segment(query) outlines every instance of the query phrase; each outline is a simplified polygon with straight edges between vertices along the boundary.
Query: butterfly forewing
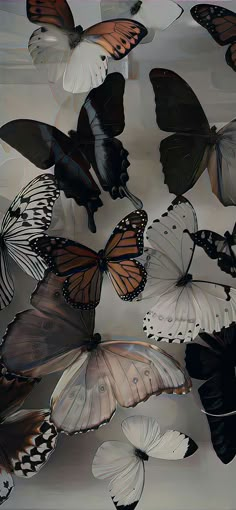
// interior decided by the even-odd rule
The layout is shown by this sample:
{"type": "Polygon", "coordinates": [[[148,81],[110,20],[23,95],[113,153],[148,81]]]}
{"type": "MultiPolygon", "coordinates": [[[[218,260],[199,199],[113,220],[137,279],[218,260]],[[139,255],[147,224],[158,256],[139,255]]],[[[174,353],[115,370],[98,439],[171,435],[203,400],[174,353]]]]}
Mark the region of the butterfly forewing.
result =
{"type": "Polygon", "coordinates": [[[113,58],[119,60],[128,54],[147,34],[147,29],[140,23],[127,19],[116,19],[99,23],[87,29],[83,34],[84,39],[98,44],[104,48],[113,58]]]}
{"type": "Polygon", "coordinates": [[[5,370],[3,374],[3,371],[0,376],[0,414],[1,420],[5,419],[8,416],[19,409],[24,401],[32,390],[36,381],[32,379],[27,379],[10,373],[5,370]]]}
{"type": "Polygon", "coordinates": [[[148,221],[147,213],[143,210],[136,210],[125,217],[118,223],[105,247],[105,257],[111,262],[119,261],[137,257],[143,254],[143,234],[148,221]]]}
{"type": "Polygon", "coordinates": [[[51,24],[64,29],[70,30],[74,30],[74,21],[72,13],[68,4],[66,0],[40,0],[40,2],[37,0],[27,0],[27,16],[29,20],[33,23],[40,24],[51,24]]]}
{"type": "Polygon", "coordinates": [[[218,44],[223,45],[235,42],[236,38],[236,14],[233,12],[223,7],[215,5],[207,4],[201,4],[194,6],[191,10],[191,15],[203,28],[207,29],[210,34],[218,44]]]}
{"type": "Polygon", "coordinates": [[[156,118],[158,126],[163,130],[169,132],[188,133],[204,135],[208,135],[210,131],[210,127],[208,121],[199,101],[190,86],[178,75],[171,70],[158,68],[150,71],[150,80],[152,84],[155,96],[156,108],[156,118]]]}
{"type": "Polygon", "coordinates": [[[14,283],[11,274],[9,266],[9,262],[8,253],[6,247],[3,247],[0,251],[0,310],[4,309],[5,307],[9,305],[13,297],[14,293],[14,283]]]}

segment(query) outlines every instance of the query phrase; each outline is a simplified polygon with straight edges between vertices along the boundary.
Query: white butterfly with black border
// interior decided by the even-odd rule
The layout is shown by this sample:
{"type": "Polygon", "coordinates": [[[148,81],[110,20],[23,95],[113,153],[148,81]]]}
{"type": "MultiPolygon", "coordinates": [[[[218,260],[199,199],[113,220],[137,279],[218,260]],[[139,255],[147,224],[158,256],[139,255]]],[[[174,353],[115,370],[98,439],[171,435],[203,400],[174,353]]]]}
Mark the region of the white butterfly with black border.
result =
{"type": "Polygon", "coordinates": [[[0,233],[0,310],[7,306],[12,300],[14,293],[14,284],[9,267],[9,258],[11,258],[29,275],[37,280],[42,279],[47,266],[41,258],[34,253],[29,243],[29,240],[42,235],[46,229],[50,226],[52,215],[53,206],[55,201],[59,195],[56,184],[55,178],[49,174],[44,174],[37,177],[25,186],[15,198],[3,218],[0,233]]]}
{"type": "Polygon", "coordinates": [[[154,418],[142,416],[132,416],[124,420],[121,425],[124,433],[130,443],[125,443],[118,441],[108,441],[103,443],[98,449],[93,460],[92,469],[93,475],[97,478],[104,480],[109,480],[109,490],[112,500],[118,510],[134,510],[141,498],[144,486],[145,474],[144,462],[151,457],[158,459],[173,460],[181,460],[194,454],[198,448],[195,442],[189,437],[184,434],[174,430],[168,430],[161,436],[159,424],[154,418]]]}
{"type": "Polygon", "coordinates": [[[201,330],[211,333],[229,325],[236,320],[236,289],[229,286],[195,279],[190,272],[195,246],[194,242],[186,231],[193,233],[198,230],[197,218],[193,207],[189,201],[183,197],[177,197],[160,219],[156,219],[148,229],[146,237],[152,247],[145,249],[142,261],[148,274],[146,289],[142,294],[141,298],[157,296],[157,302],[146,315],[143,322],[144,330],[149,338],[171,342],[182,342],[190,341],[196,337],[201,330]]]}

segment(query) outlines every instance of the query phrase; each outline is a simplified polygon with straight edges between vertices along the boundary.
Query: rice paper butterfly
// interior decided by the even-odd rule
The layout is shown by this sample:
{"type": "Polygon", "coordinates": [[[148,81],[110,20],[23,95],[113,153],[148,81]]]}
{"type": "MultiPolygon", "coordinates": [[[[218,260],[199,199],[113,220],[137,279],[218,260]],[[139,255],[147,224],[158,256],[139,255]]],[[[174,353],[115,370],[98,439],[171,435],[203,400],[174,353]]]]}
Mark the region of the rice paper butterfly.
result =
{"type": "Polygon", "coordinates": [[[127,340],[102,341],[101,336],[94,332],[95,310],[86,311],[74,309],[65,302],[63,295],[63,287],[64,279],[48,273],[31,296],[31,303],[34,308],[18,314],[8,327],[1,349],[3,364],[11,371],[29,377],[39,377],[62,370],[64,371],[51,397],[51,418],[57,428],[71,434],[98,428],[102,424],[107,423],[116,411],[117,404],[123,407],[132,407],[154,395],[158,395],[164,392],[169,393],[184,394],[191,390],[191,381],[187,373],[169,354],[145,341],[127,340]]]}
{"type": "Polygon", "coordinates": [[[48,173],[37,177],[27,184],[14,199],[4,216],[2,220],[0,235],[0,310],[6,307],[12,300],[14,293],[14,283],[10,272],[9,263],[10,258],[19,265],[20,268],[33,278],[39,280],[43,277],[46,266],[42,258],[38,257],[29,244],[30,239],[43,235],[43,233],[50,225],[52,216],[53,206],[59,194],[54,177],[48,173]]]}
{"type": "Polygon", "coordinates": [[[92,466],[92,471],[95,478],[109,481],[109,492],[114,504],[117,509],[128,510],[134,510],[142,496],[145,480],[145,462],[148,462],[149,457],[158,459],[171,460],[180,460],[188,457],[194,454],[198,448],[196,444],[191,438],[184,434],[174,430],[168,430],[163,434],[161,434],[159,424],[154,418],[143,416],[130,416],[122,422],[122,430],[129,442],[113,441],[104,442],[98,449],[95,455],[92,466]]]}

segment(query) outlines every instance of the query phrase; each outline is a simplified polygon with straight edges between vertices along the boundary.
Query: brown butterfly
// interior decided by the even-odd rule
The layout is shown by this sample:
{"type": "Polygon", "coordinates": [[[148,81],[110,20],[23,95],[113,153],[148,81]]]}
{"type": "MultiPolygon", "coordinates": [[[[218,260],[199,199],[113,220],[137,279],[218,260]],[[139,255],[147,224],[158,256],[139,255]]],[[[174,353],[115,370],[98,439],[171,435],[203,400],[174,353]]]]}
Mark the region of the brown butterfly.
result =
{"type": "Polygon", "coordinates": [[[27,15],[30,22],[42,25],[40,29],[35,30],[29,40],[29,51],[36,66],[46,65],[48,72],[48,80],[53,83],[63,76],[63,88],[71,93],[85,92],[102,84],[107,74],[108,57],[118,60],[126,56],[147,34],[147,30],[141,23],[127,19],[115,19],[99,23],[85,30],[80,26],[75,26],[72,13],[66,0],[27,0],[27,15]]]}

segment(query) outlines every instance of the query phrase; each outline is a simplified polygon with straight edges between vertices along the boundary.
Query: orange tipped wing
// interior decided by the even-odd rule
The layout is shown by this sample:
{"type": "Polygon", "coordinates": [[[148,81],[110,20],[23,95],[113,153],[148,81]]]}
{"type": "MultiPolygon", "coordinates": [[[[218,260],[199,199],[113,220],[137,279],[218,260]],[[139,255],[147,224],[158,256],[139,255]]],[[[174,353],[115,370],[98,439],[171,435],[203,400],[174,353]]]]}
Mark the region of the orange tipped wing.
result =
{"type": "Polygon", "coordinates": [[[96,43],[102,46],[114,59],[119,60],[126,56],[147,34],[147,29],[140,23],[126,19],[118,19],[99,23],[85,30],[83,37],[85,40],[96,43]]]}

